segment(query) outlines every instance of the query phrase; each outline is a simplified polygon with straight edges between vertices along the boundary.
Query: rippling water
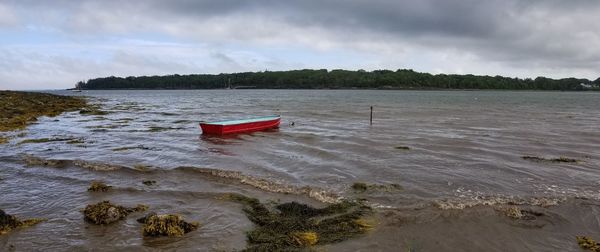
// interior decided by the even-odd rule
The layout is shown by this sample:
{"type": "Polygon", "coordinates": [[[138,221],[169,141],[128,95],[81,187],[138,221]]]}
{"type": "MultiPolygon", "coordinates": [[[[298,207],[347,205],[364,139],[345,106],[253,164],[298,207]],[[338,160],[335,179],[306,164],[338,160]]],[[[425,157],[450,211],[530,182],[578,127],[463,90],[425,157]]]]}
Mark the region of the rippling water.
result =
{"type": "Polygon", "coordinates": [[[577,250],[574,235],[590,235],[600,239],[600,93],[581,92],[430,91],[269,90],[183,90],[179,91],[86,91],[81,93],[110,113],[101,116],[66,113],[54,118],[43,118],[22,132],[15,132],[10,144],[0,145],[0,208],[23,217],[46,217],[50,221],[0,237],[0,248],[23,250],[139,249],[220,250],[242,249],[245,245],[244,231],[253,228],[237,204],[215,200],[215,195],[225,192],[239,192],[266,200],[296,200],[317,204],[319,198],[265,191],[250,184],[210,177],[185,166],[232,171],[296,188],[310,187],[348,198],[365,198],[377,208],[378,227],[366,236],[325,247],[330,250],[432,251],[436,250],[491,251],[535,251],[577,250]],[[143,239],[134,218],[128,218],[123,225],[94,226],[84,223],[79,209],[104,198],[125,205],[146,204],[159,213],[175,212],[202,223],[201,229],[178,239],[143,239]],[[267,115],[280,114],[283,122],[279,130],[227,137],[204,137],[197,122],[267,115]],[[24,154],[49,159],[74,160],[132,167],[113,171],[91,171],[71,164],[59,169],[25,164],[24,154]],[[520,204],[544,215],[529,221],[510,219],[489,205],[520,204]],[[402,185],[403,190],[356,193],[349,188],[355,182],[402,185]],[[103,180],[117,189],[108,193],[94,194],[85,191],[92,180],[103,180]],[[531,162],[521,156],[566,157],[581,160],[575,163],[531,162]],[[79,138],[83,143],[58,142],[18,144],[22,139],[53,138],[79,138]],[[140,182],[147,179],[157,180],[157,186],[147,187],[140,182]],[[369,106],[374,106],[373,126],[369,124],[369,106]],[[135,170],[142,165],[150,168],[151,173],[135,170]]]}

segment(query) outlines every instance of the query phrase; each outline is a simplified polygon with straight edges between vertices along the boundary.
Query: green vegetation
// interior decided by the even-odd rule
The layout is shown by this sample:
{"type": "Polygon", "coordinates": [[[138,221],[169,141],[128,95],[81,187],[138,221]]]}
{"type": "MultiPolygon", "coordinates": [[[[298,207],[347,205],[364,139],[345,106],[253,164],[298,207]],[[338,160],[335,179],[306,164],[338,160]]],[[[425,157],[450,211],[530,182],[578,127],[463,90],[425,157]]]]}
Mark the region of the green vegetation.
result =
{"type": "Polygon", "coordinates": [[[184,220],[181,216],[177,215],[169,214],[159,215],[152,213],[147,216],[139,219],[137,221],[144,224],[142,231],[143,236],[182,236],[186,233],[196,230],[199,226],[199,222],[193,222],[189,223],[184,220]]]}
{"type": "Polygon", "coordinates": [[[525,79],[496,76],[486,76],[446,74],[435,75],[404,69],[400,69],[396,71],[386,70],[367,71],[329,70],[324,69],[318,70],[303,69],[305,70],[250,72],[212,75],[208,74],[153,76],[129,77],[124,78],[111,76],[111,77],[91,79],[86,82],[80,82],[75,85],[83,89],[214,89],[227,88],[230,83],[232,88],[294,89],[346,89],[350,88],[365,89],[500,89],[525,90],[600,90],[600,78],[594,81],[574,78],[556,79],[541,77],[533,79],[525,79]]]}
{"type": "Polygon", "coordinates": [[[48,116],[53,117],[67,111],[74,111],[86,106],[86,102],[83,98],[77,97],[62,96],[40,93],[5,91],[0,91],[0,131],[11,131],[24,128],[29,124],[36,121],[39,116],[48,116]]]}
{"type": "Polygon", "coordinates": [[[105,192],[109,190],[113,186],[109,186],[102,182],[94,181],[93,181],[87,191],[94,192],[105,192]]]}
{"type": "Polygon", "coordinates": [[[14,216],[7,214],[2,210],[0,208],[0,235],[6,234],[7,233],[14,229],[21,227],[28,227],[37,224],[46,220],[47,219],[40,219],[36,218],[32,219],[20,220],[14,216]]]}
{"type": "Polygon", "coordinates": [[[577,241],[580,247],[583,249],[595,252],[600,252],[600,243],[599,243],[588,237],[584,236],[576,236],[577,241]]]}
{"type": "Polygon", "coordinates": [[[321,208],[316,208],[295,202],[279,204],[271,208],[256,199],[237,194],[227,194],[222,198],[243,204],[246,215],[257,227],[247,233],[248,244],[247,251],[284,251],[299,250],[314,245],[338,242],[363,234],[373,228],[372,224],[363,218],[371,212],[371,208],[359,202],[346,201],[321,208]]]}
{"type": "Polygon", "coordinates": [[[148,207],[144,205],[139,205],[133,208],[129,208],[112,204],[108,201],[104,201],[96,204],[87,205],[83,212],[85,221],[98,225],[103,224],[109,224],[125,218],[128,215],[133,212],[146,211],[148,207]]]}

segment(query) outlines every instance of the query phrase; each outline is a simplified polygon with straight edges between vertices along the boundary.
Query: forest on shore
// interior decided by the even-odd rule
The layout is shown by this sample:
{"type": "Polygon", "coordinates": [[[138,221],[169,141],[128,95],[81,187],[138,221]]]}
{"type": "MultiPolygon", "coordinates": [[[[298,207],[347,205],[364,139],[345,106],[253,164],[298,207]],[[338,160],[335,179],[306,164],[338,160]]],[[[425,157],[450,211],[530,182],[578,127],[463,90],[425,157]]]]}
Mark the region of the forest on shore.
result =
{"type": "Polygon", "coordinates": [[[525,90],[600,90],[600,78],[593,80],[574,78],[553,79],[544,77],[530,78],[514,78],[499,76],[493,76],[446,74],[433,74],[417,72],[409,69],[400,69],[396,71],[386,70],[365,71],[333,70],[322,69],[318,70],[305,69],[303,70],[252,72],[211,74],[169,75],[163,76],[117,77],[113,76],[93,79],[78,82],[75,88],[82,89],[223,89],[227,88],[288,89],[417,89],[421,90],[436,89],[490,89],[525,90]]]}

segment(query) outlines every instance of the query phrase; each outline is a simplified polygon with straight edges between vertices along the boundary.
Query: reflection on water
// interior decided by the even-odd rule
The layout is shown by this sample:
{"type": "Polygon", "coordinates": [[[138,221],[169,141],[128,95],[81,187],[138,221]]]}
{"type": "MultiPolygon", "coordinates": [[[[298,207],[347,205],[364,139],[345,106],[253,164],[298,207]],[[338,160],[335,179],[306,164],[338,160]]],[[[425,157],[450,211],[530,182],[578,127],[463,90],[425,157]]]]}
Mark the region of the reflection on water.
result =
{"type": "Polygon", "coordinates": [[[499,250],[525,251],[532,250],[577,250],[574,235],[590,235],[600,239],[600,188],[600,130],[600,94],[583,92],[403,91],[243,90],[187,90],[183,91],[86,91],[81,93],[110,113],[102,116],[67,113],[55,118],[42,118],[22,132],[15,132],[11,143],[0,146],[0,208],[20,216],[49,218],[48,223],[0,237],[0,251],[14,245],[19,250],[154,249],[225,250],[240,249],[245,246],[244,232],[252,227],[237,204],[215,199],[217,193],[236,192],[266,200],[296,200],[319,205],[317,198],[299,194],[283,194],[268,192],[248,182],[211,177],[177,167],[198,167],[237,172],[291,188],[317,188],[349,198],[365,198],[379,209],[376,216],[382,222],[369,236],[325,247],[333,251],[355,249],[387,251],[410,248],[424,251],[461,249],[466,251],[499,250]],[[201,228],[181,238],[142,239],[134,217],[107,227],[91,226],[83,222],[79,209],[104,199],[127,205],[146,204],[159,213],[180,213],[187,219],[201,221],[201,228]],[[281,113],[282,121],[280,130],[223,137],[201,135],[198,121],[215,121],[281,113]],[[74,165],[58,168],[41,165],[28,165],[23,160],[24,153],[45,159],[82,160],[88,163],[128,167],[151,167],[152,172],[127,169],[100,171],[74,165]],[[495,208],[516,204],[545,214],[532,222],[508,218],[495,208]],[[400,184],[404,191],[356,193],[349,187],[357,181],[381,184],[400,184]],[[103,181],[117,189],[103,194],[90,194],[85,190],[92,180],[103,181]],[[531,162],[521,156],[556,158],[563,156],[580,160],[576,163],[531,162]],[[18,143],[25,139],[72,138],[79,142],[18,143]],[[142,184],[142,180],[157,180],[157,186],[149,187],[142,184]],[[370,106],[374,106],[374,124],[369,126],[370,106]],[[407,146],[410,150],[398,150],[396,146],[407,146]],[[535,202],[558,202],[543,206],[535,202]],[[428,240],[437,240],[436,248],[428,240]]]}

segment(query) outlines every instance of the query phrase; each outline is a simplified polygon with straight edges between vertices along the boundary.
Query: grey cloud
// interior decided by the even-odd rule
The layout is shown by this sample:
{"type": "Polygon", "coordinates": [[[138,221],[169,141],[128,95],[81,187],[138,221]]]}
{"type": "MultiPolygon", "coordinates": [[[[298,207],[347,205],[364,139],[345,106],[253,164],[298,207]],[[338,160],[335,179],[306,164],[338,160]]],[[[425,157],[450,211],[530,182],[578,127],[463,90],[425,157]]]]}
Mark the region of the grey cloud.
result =
{"type": "MultiPolygon", "coordinates": [[[[346,0],[314,1],[307,0],[287,1],[264,0],[260,1],[196,1],[182,0],[177,1],[135,1],[131,2],[115,1],[87,2],[95,7],[80,13],[83,18],[75,22],[88,29],[111,25],[109,30],[134,29],[151,29],[156,26],[150,21],[176,26],[182,22],[186,24],[190,32],[204,39],[264,40],[266,36],[287,43],[293,43],[292,35],[285,31],[289,26],[293,31],[310,33],[309,28],[318,29],[327,35],[320,38],[344,46],[350,42],[379,39],[392,46],[399,41],[443,47],[458,48],[491,60],[509,60],[546,59],[567,64],[571,61],[588,61],[593,65],[600,56],[600,46],[582,46],[581,44],[600,43],[600,25],[596,25],[595,17],[600,11],[600,1],[583,1],[499,0],[482,1],[476,0],[430,0],[412,1],[406,0],[390,1],[378,0],[368,1],[346,0]],[[93,11],[103,12],[100,16],[94,15],[93,11]],[[215,38],[202,37],[203,33],[215,38]],[[87,23],[85,17],[93,18],[87,23]],[[194,22],[198,22],[199,27],[194,27],[194,22]]],[[[176,35],[187,36],[186,29],[166,28],[176,35]]]]}
{"type": "MultiPolygon", "coordinates": [[[[308,0],[258,0],[254,1],[232,0],[174,0],[170,1],[154,0],[140,1],[106,0],[58,1],[9,0],[4,2],[5,8],[17,10],[14,18],[24,26],[31,22],[50,26],[75,39],[80,36],[133,36],[143,34],[167,35],[192,43],[205,43],[213,53],[207,56],[225,69],[251,69],[253,56],[224,53],[215,48],[224,43],[236,43],[241,46],[250,45],[263,48],[274,45],[307,47],[325,51],[330,49],[365,52],[380,58],[382,62],[392,62],[394,58],[405,53],[432,52],[472,59],[471,63],[497,65],[519,70],[518,74],[536,75],[541,72],[582,73],[600,75],[600,23],[595,20],[600,8],[600,2],[596,0],[418,0],[330,0],[326,1],[308,0]],[[37,20],[29,20],[17,15],[29,12],[30,16],[38,16],[31,13],[45,13],[37,20]]],[[[181,67],[186,70],[220,70],[190,62],[181,67]]],[[[145,54],[143,62],[158,65],[147,69],[159,69],[161,57],[153,58],[145,54]]],[[[270,63],[271,59],[260,59],[264,64],[301,65],[305,63],[292,63],[295,59],[270,63]]]]}

